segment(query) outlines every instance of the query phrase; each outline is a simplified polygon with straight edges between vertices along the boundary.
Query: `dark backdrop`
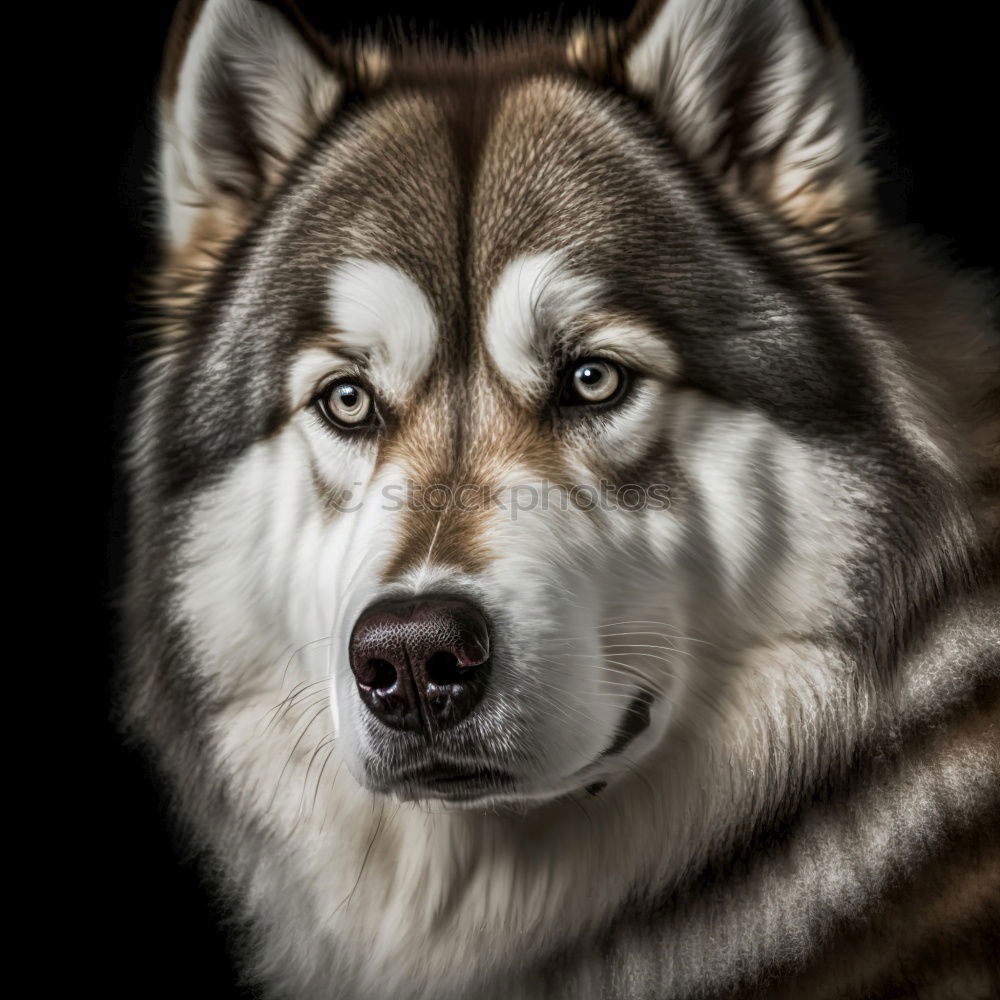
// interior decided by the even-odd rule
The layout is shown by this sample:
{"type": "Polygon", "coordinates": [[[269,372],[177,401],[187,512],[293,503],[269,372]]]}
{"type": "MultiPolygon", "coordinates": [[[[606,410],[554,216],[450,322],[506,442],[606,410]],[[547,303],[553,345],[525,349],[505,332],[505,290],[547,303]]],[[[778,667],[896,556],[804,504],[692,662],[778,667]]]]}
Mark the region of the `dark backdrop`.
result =
{"type": "MultiPolygon", "coordinates": [[[[889,216],[902,223],[917,224],[960,264],[989,268],[996,265],[996,166],[990,151],[995,130],[994,46],[982,5],[966,0],[923,8],[908,2],[827,0],[827,5],[855,53],[865,78],[869,119],[877,139],[874,155],[883,176],[879,193],[889,216]]],[[[214,1000],[250,995],[237,989],[218,914],[201,888],[194,866],[177,858],[142,758],[125,748],[109,723],[108,688],[89,675],[87,688],[101,750],[96,781],[86,783],[85,819],[98,840],[94,851],[82,850],[79,864],[96,875],[88,920],[96,992],[103,997],[210,997],[214,1000]]],[[[91,349],[99,352],[102,446],[106,444],[110,550],[98,614],[112,619],[106,661],[109,677],[116,658],[114,596],[120,571],[124,513],[118,463],[122,417],[138,359],[142,311],[136,295],[137,280],[154,258],[149,172],[154,150],[151,111],[161,49],[173,6],[169,0],[143,0],[126,4],[97,24],[98,76],[107,82],[104,120],[110,125],[110,172],[117,185],[109,208],[100,212],[101,236],[121,254],[101,257],[96,289],[108,292],[111,323],[91,349]]],[[[632,6],[627,2],[598,4],[492,3],[458,13],[447,2],[372,3],[370,17],[319,0],[299,0],[312,21],[331,34],[393,18],[439,34],[462,33],[471,22],[497,28],[546,11],[570,16],[584,8],[621,16],[632,6]]]]}

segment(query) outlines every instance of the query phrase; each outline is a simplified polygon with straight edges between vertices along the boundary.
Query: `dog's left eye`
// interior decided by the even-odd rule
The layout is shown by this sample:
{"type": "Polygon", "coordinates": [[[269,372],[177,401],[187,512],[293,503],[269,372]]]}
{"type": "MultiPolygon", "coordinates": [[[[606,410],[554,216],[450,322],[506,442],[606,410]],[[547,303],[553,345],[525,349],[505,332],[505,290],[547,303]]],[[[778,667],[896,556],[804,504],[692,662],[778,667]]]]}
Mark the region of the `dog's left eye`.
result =
{"type": "Polygon", "coordinates": [[[316,400],[317,407],[326,421],[338,428],[346,430],[357,430],[373,427],[379,420],[372,393],[358,382],[342,379],[334,382],[321,391],[316,400]]]}
{"type": "Polygon", "coordinates": [[[559,399],[559,406],[602,405],[606,406],[615,403],[623,396],[628,380],[626,370],[619,365],[606,359],[592,358],[572,362],[564,376],[559,399]]]}

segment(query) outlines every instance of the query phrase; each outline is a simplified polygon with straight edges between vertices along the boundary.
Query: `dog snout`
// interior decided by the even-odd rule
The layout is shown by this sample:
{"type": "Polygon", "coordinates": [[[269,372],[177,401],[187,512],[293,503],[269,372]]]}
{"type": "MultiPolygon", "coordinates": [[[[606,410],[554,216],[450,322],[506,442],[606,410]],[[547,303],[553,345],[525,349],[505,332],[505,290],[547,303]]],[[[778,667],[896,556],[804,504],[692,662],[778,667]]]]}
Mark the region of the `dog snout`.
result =
{"type": "Polygon", "coordinates": [[[384,601],[370,606],[357,620],[350,641],[350,662],[362,700],[375,717],[392,729],[431,733],[455,725],[470,714],[484,693],[490,664],[490,630],[484,615],[471,603],[457,598],[428,597],[397,601],[384,601]]]}

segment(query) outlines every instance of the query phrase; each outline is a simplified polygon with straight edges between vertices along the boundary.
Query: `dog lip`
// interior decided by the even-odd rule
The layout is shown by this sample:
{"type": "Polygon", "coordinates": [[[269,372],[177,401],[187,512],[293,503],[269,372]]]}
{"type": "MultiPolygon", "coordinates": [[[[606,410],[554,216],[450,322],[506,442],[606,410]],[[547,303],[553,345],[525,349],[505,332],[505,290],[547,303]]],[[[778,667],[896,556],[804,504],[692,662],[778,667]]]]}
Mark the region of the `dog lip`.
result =
{"type": "Polygon", "coordinates": [[[515,780],[509,773],[484,767],[460,770],[446,766],[438,766],[411,771],[395,776],[390,783],[394,789],[412,793],[431,792],[436,797],[458,800],[485,797],[492,793],[511,790],[515,780]]]}
{"type": "Polygon", "coordinates": [[[456,771],[443,768],[433,768],[409,773],[400,777],[400,781],[411,783],[417,783],[435,785],[444,785],[474,782],[508,782],[512,780],[510,775],[505,772],[484,768],[479,768],[467,771],[456,771]]]}
{"type": "Polygon", "coordinates": [[[599,759],[603,759],[621,752],[637,737],[649,727],[651,721],[650,710],[654,700],[652,693],[641,688],[639,693],[635,696],[624,711],[612,743],[599,755],[599,759]]]}

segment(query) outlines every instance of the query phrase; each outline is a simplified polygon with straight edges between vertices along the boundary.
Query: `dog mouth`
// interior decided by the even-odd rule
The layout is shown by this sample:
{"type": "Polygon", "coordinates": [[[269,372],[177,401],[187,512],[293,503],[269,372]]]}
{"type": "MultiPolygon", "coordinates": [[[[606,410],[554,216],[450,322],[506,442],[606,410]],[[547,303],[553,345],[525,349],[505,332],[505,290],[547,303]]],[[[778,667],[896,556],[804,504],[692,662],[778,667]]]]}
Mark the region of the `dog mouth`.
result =
{"type": "Polygon", "coordinates": [[[648,690],[640,689],[623,712],[613,739],[607,748],[600,753],[599,760],[618,755],[651,725],[651,710],[654,700],[653,694],[648,690]]]}
{"type": "Polygon", "coordinates": [[[509,773],[495,769],[480,767],[468,768],[436,765],[415,770],[393,777],[391,790],[394,795],[405,800],[436,799],[454,802],[471,802],[510,793],[515,788],[515,779],[509,773]]]}
{"type": "MultiPolygon", "coordinates": [[[[599,769],[608,759],[616,757],[629,747],[635,740],[649,728],[652,720],[651,710],[655,700],[653,693],[644,689],[639,689],[623,712],[611,742],[597,757],[591,764],[577,772],[577,776],[581,779],[599,769]]],[[[601,778],[583,784],[584,789],[591,797],[600,794],[607,786],[607,780],[601,778]]]]}
{"type": "MultiPolygon", "coordinates": [[[[510,772],[475,762],[433,759],[391,774],[383,773],[374,790],[403,801],[435,800],[463,805],[516,798],[527,792],[510,772]]],[[[650,691],[639,689],[623,711],[616,729],[609,743],[592,764],[576,773],[581,779],[610,758],[618,756],[649,728],[651,721],[651,709],[655,699],[650,691]]],[[[588,782],[582,780],[580,786],[591,795],[599,794],[606,785],[605,779],[588,782]]]]}

